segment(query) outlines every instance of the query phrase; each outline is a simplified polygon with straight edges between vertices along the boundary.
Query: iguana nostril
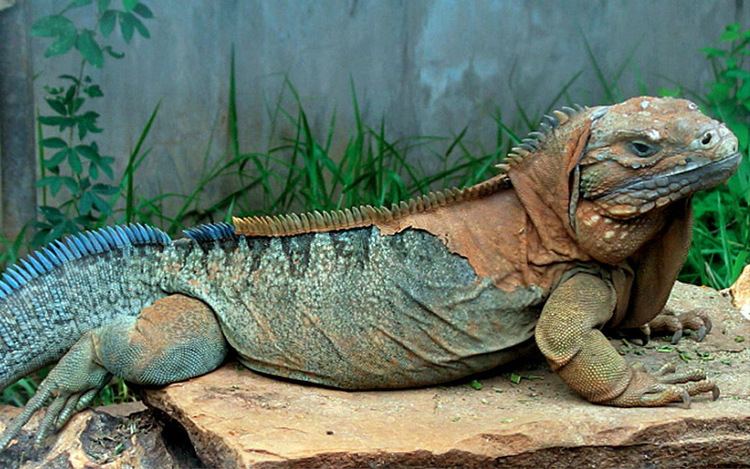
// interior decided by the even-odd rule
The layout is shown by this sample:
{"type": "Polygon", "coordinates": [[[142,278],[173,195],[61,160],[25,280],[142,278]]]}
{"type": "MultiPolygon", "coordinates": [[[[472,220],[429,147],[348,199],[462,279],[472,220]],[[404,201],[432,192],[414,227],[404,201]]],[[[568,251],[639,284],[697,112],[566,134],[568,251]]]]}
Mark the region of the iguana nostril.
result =
{"type": "Polygon", "coordinates": [[[710,132],[706,132],[701,140],[701,143],[704,145],[709,145],[711,142],[713,138],[713,133],[709,131],[710,132]]]}

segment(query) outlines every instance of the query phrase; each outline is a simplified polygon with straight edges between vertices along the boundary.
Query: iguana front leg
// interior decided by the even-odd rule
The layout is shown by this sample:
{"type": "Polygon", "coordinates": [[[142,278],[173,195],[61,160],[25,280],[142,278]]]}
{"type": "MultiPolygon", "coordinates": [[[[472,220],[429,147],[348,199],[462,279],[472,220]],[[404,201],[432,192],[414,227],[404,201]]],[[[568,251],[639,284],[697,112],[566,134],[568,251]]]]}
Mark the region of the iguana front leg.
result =
{"type": "Polygon", "coordinates": [[[40,443],[49,433],[62,427],[75,412],[87,406],[114,374],[134,383],[145,385],[161,385],[183,380],[212,371],[224,361],[228,348],[215,316],[209,307],[200,301],[181,295],[174,295],[159,300],[141,312],[137,318],[125,318],[85,333],[50,372],[22,412],[9,425],[0,437],[0,450],[4,449],[38,410],[42,408],[49,398],[54,398],[38,428],[35,443],[40,443]]]}
{"type": "Polygon", "coordinates": [[[689,406],[690,396],[710,391],[718,398],[718,387],[706,377],[704,371],[696,370],[674,375],[672,368],[665,368],[655,375],[650,374],[641,367],[630,367],[609,342],[598,328],[605,324],[613,313],[616,297],[614,290],[609,283],[596,276],[581,273],[572,277],[560,285],[548,298],[536,327],[535,335],[538,346],[554,370],[571,388],[591,402],[624,407],[659,406],[681,401],[689,406]]]}

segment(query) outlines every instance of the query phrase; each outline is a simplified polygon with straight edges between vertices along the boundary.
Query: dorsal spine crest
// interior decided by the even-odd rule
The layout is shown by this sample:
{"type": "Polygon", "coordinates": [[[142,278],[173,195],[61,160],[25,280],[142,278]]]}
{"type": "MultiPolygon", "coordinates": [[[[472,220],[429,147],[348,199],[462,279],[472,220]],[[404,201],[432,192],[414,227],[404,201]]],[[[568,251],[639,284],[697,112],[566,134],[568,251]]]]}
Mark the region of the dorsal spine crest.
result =
{"type": "Polygon", "coordinates": [[[544,144],[547,137],[558,127],[567,123],[572,117],[587,109],[576,104],[574,108],[565,106],[558,110],[552,111],[551,115],[544,115],[539,125],[539,130],[533,131],[528,133],[527,137],[523,138],[519,144],[511,149],[507,156],[507,161],[495,166],[495,167],[505,174],[514,166],[520,163],[526,158],[538,151],[544,144]]]}
{"type": "Polygon", "coordinates": [[[510,185],[509,179],[504,175],[500,175],[465,189],[452,188],[433,192],[394,204],[389,207],[379,207],[368,205],[321,212],[316,210],[311,212],[295,214],[233,218],[234,227],[236,234],[250,236],[288,236],[311,232],[339,230],[391,222],[405,216],[423,212],[451,204],[482,197],[510,185]]]}
{"type": "Polygon", "coordinates": [[[223,222],[219,222],[217,223],[213,223],[198,225],[198,226],[183,230],[184,236],[199,243],[205,243],[218,241],[222,241],[233,238],[235,235],[235,230],[233,225],[223,222]]]}
{"type": "Polygon", "coordinates": [[[97,230],[83,232],[69,236],[62,240],[56,240],[44,247],[29,254],[17,263],[8,267],[0,279],[0,299],[4,298],[22,287],[32,280],[50,272],[68,262],[85,257],[122,249],[131,246],[157,245],[164,246],[171,244],[171,240],[167,234],[157,228],[138,224],[102,228],[97,230]]]}

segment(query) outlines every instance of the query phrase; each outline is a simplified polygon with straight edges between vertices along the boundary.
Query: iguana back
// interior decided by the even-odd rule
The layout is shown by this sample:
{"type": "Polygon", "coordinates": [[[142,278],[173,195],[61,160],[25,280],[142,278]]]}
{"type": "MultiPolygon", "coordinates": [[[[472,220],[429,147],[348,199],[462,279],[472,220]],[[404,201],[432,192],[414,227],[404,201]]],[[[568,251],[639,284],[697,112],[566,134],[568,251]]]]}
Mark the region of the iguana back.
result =
{"type": "Polygon", "coordinates": [[[225,337],[247,367],[263,372],[326,385],[352,389],[407,387],[448,381],[498,366],[516,356],[513,349],[531,339],[543,296],[540,287],[521,286],[509,292],[497,288],[489,279],[478,277],[466,260],[451,253],[439,239],[425,231],[411,229],[389,236],[382,235],[376,226],[275,238],[232,237],[201,242],[201,248],[170,248],[163,253],[166,271],[179,269],[179,273],[161,286],[167,291],[184,293],[205,301],[218,316],[225,337]]]}

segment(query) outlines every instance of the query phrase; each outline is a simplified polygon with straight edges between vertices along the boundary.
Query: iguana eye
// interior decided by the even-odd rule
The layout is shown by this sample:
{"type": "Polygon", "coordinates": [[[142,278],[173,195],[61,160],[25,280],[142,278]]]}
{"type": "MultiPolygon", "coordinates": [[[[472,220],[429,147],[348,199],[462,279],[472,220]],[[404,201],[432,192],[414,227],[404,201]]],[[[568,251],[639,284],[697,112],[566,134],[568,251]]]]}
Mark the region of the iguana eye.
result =
{"type": "Polygon", "coordinates": [[[652,155],[658,151],[658,148],[642,141],[634,141],[629,144],[630,151],[634,154],[640,157],[647,157],[652,155]]]}

